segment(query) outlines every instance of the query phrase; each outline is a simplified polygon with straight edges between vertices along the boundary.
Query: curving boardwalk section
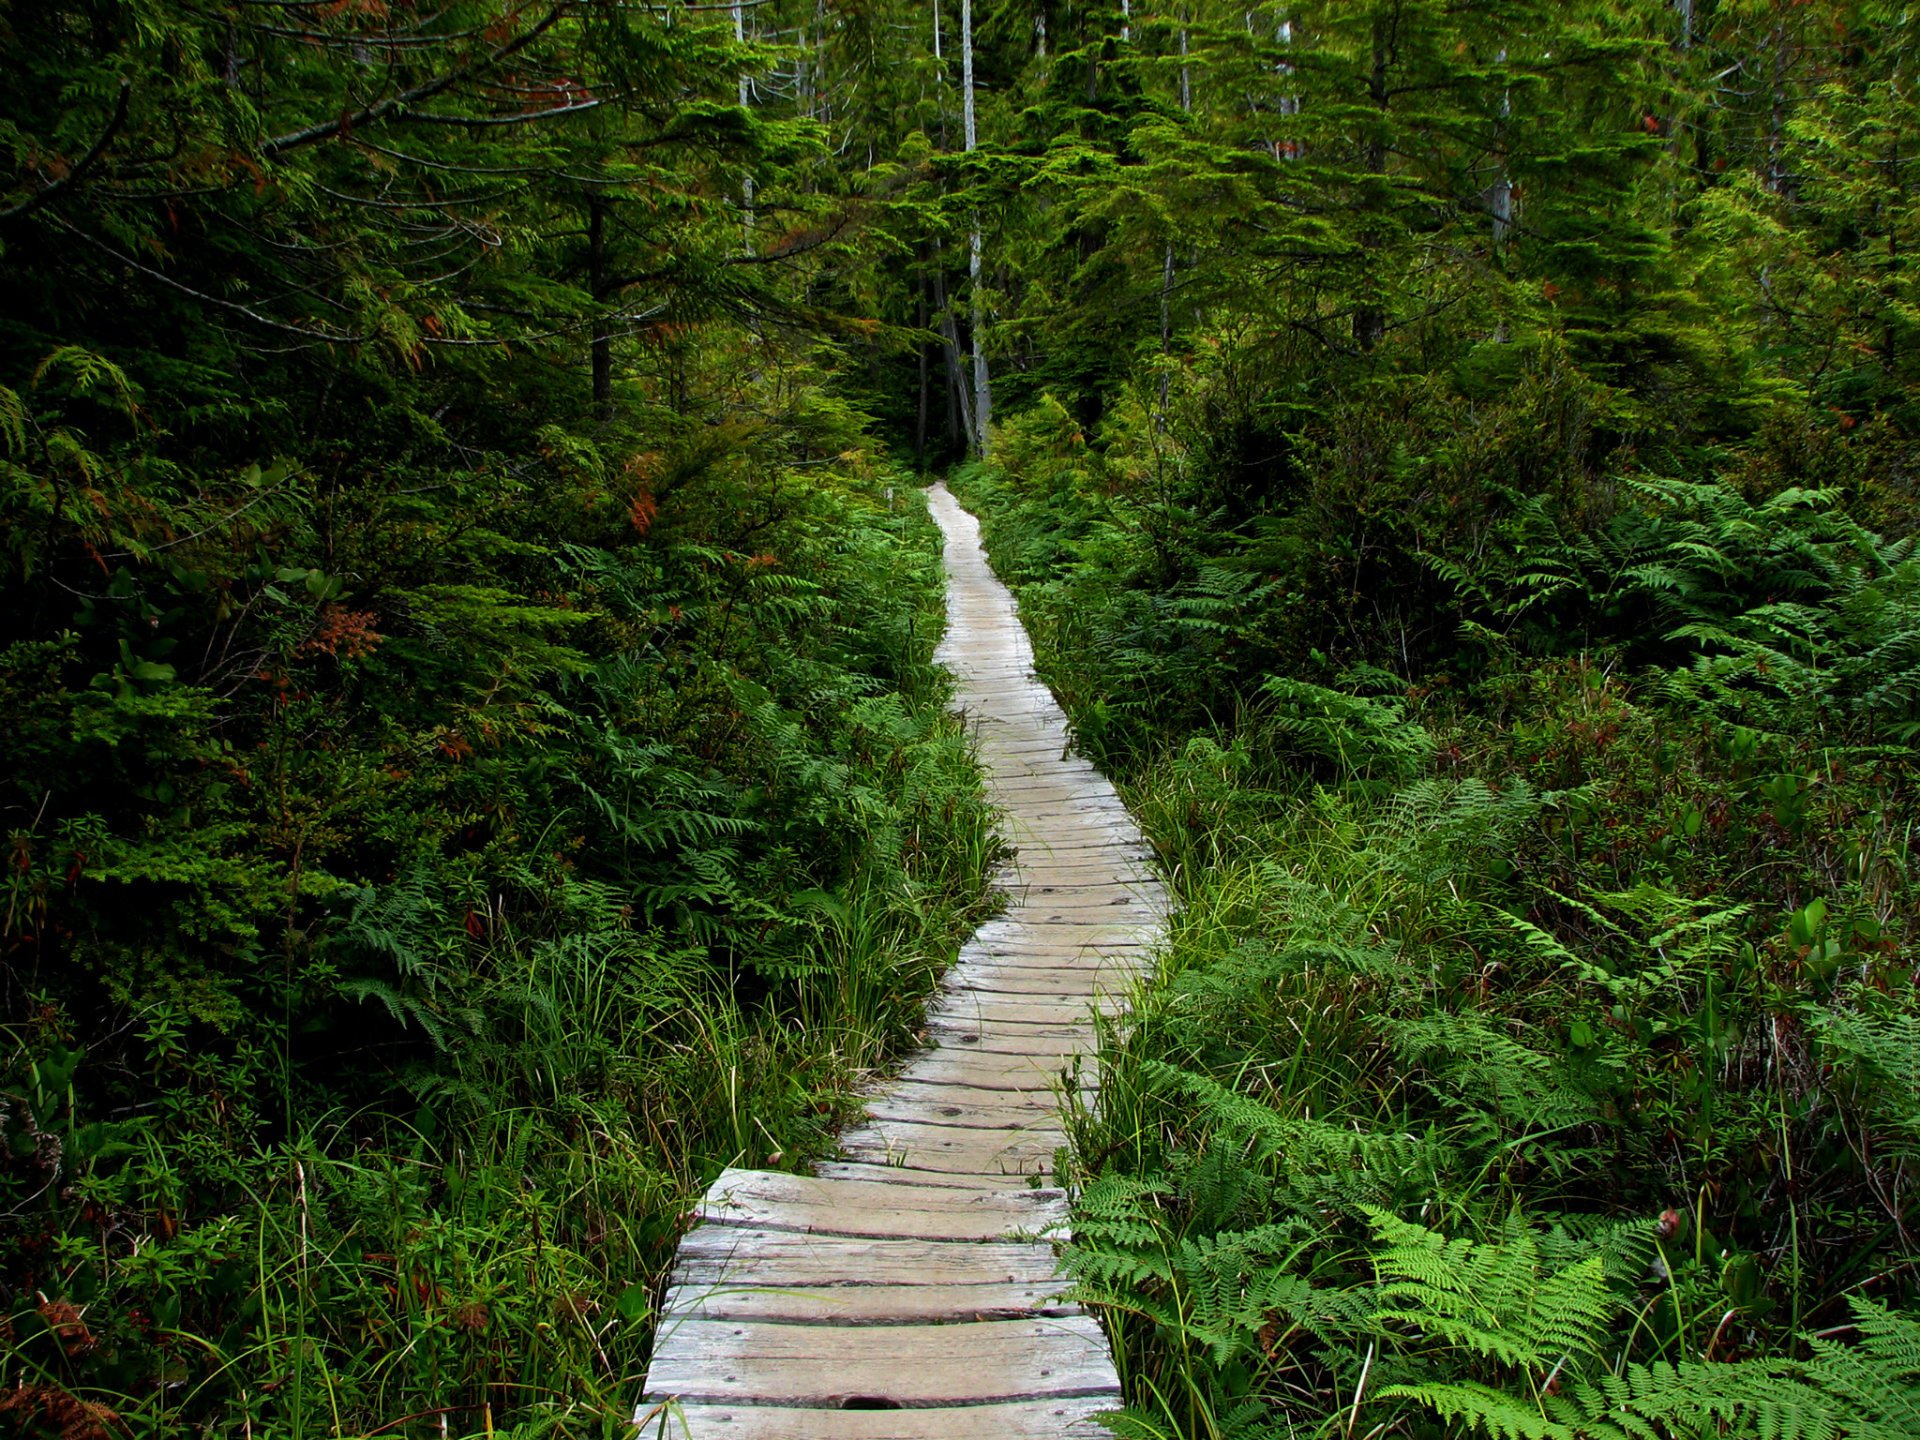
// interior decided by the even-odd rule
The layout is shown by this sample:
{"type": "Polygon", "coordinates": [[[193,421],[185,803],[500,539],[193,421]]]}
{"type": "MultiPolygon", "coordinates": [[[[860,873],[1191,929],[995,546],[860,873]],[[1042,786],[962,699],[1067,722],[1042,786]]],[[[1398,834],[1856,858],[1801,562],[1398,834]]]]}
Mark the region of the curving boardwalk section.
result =
{"type": "Polygon", "coordinates": [[[1158,937],[1165,900],[1137,831],[1108,782],[1068,751],[1065,717],[1031,673],[1032,653],[1009,594],[988,569],[974,519],[939,485],[930,500],[946,539],[950,621],[938,658],[951,669],[1018,861],[997,882],[1009,892],[1009,908],[966,943],[929,1016],[929,1045],[868,1097],[865,1120],[842,1137],[842,1158],[807,1176],[730,1169],[706,1193],[696,1226],[683,1241],[637,1419],[642,1435],[688,1440],[1050,1440],[1106,1434],[1090,1417],[1118,1404],[1118,1385],[1103,1334],[1093,1319],[1063,1301],[1052,1248],[1068,1213],[1061,1190],[1036,1187],[1061,1142],[1053,1090],[1063,1071],[1092,1049],[1091,1009],[1116,1004],[1158,937]]]}

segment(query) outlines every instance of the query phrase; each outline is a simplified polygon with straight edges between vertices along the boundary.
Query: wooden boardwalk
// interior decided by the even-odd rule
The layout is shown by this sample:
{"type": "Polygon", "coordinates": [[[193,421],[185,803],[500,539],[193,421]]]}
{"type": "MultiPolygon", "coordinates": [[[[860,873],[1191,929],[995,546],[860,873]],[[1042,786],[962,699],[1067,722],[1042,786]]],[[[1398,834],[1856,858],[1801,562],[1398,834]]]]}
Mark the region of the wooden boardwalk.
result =
{"type": "Polygon", "coordinates": [[[682,1242],[637,1420],[642,1434],[684,1440],[1038,1440],[1106,1435],[1091,1416],[1120,1402],[1106,1340],[1094,1319],[1062,1300],[1051,1238],[1061,1237],[1068,1209],[1061,1190],[1037,1187],[1061,1142],[1053,1086],[1071,1061],[1092,1051],[1091,1009],[1116,1004],[1158,938],[1165,900],[1136,829],[1108,782],[1068,750],[1064,716],[1031,672],[1032,654],[1009,593],[989,571],[973,519],[938,485],[930,501],[946,538],[950,622],[938,658],[952,670],[1018,862],[997,881],[1010,892],[1009,908],[966,943],[929,1016],[929,1047],[868,1097],[865,1120],[842,1137],[842,1158],[807,1176],[729,1169],[705,1195],[698,1224],[682,1242]]]}

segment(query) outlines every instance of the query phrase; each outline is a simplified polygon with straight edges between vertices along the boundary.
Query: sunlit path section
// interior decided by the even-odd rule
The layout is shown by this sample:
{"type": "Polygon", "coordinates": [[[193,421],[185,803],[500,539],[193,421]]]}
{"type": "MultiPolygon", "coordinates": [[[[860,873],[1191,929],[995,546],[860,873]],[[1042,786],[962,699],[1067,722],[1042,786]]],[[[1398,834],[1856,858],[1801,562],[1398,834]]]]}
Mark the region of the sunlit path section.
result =
{"type": "MultiPolygon", "coordinates": [[[[1092,1415],[1118,1405],[1118,1384],[1103,1333],[1093,1319],[1064,1301],[1053,1249],[1068,1214],[1063,1192],[1027,1183],[1047,1173],[1060,1143],[1053,1084],[1092,1045],[1091,1012],[1123,992],[1159,935],[1165,894],[1148,869],[1140,835],[1106,779],[1068,749],[1064,716],[1031,672],[1032,654],[1009,593],[988,569],[975,520],[939,485],[930,500],[946,540],[950,623],[938,656],[952,671],[1018,861],[1000,878],[1011,903],[965,945],[929,1017],[929,1046],[870,1096],[865,1120],[842,1137],[842,1158],[808,1176],[730,1169],[707,1192],[696,1228],[683,1241],[637,1420],[643,1435],[688,1440],[974,1440],[1104,1436],[1092,1415]]],[[[1095,1083],[1086,1057],[1080,1083],[1095,1083]]]]}

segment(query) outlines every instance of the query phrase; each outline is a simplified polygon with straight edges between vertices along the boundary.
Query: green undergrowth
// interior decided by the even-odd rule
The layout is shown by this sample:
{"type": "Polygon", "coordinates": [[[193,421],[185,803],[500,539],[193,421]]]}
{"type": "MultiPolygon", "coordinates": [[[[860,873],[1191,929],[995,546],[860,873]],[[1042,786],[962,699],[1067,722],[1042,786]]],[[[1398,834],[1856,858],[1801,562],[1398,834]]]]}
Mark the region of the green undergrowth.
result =
{"type": "MultiPolygon", "coordinates": [[[[1288,442],[1314,464],[1292,501],[1239,526],[1206,505],[1208,470],[1195,453],[1174,454],[1164,486],[1139,481],[1181,437],[1121,415],[1093,438],[1044,403],[1007,424],[996,467],[956,474],[1082,742],[1117,778],[1167,872],[1179,906],[1157,974],[1102,1037],[1099,1105],[1069,1123],[1077,1208],[1068,1268],[1113,1332],[1129,1405],[1111,1424],[1130,1440],[1247,1437],[1890,1437],[1920,1432],[1920,1315],[1916,1315],[1920,1068],[1912,902],[1916,604],[1910,543],[1862,528],[1845,491],[1757,490],[1749,474],[1685,482],[1644,473],[1600,496],[1424,488],[1419,476],[1344,471],[1367,417],[1330,413],[1288,442]]],[[[1477,422],[1523,434],[1524,395],[1477,422]]],[[[1408,451],[1443,449],[1445,434],[1409,436],[1408,451]]]]}
{"type": "MultiPolygon", "coordinates": [[[[872,461],[843,412],[825,407],[788,424],[841,457],[800,472],[766,449],[644,455],[625,471],[577,438],[489,509],[406,500],[403,481],[357,508],[293,471],[264,479],[248,532],[153,551],[144,513],[108,507],[97,549],[122,553],[103,599],[0,651],[1,756],[16,816],[4,878],[10,1009],[0,1059],[6,1139],[2,1432],[72,1436],[626,1435],[648,1349],[658,1286],[697,1192],[726,1164],[798,1169],[829,1146],[851,1088],[912,1036],[935,975],[979,916],[997,847],[971,755],[930,654],[944,621],[938,535],[911,480],[872,461]]],[[[478,503],[500,481],[484,467],[449,480],[478,503]]]]}

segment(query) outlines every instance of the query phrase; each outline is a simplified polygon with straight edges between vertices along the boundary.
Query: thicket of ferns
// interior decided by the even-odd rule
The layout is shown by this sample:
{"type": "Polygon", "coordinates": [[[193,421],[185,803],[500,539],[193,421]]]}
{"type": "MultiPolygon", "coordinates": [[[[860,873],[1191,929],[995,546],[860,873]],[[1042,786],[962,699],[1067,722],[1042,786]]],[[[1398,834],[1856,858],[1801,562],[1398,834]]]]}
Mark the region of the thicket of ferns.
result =
{"type": "Polygon", "coordinates": [[[833,1084],[905,1033],[919,986],[992,851],[926,661],[937,620],[929,535],[888,455],[955,459],[991,391],[990,535],[1085,743],[1129,777],[1188,901],[1168,985],[1113,1053],[1112,1109],[1084,1126],[1083,1283],[1117,1315],[1139,1433],[1815,1434],[1909,1427],[1915,1071],[1906,820],[1920,683],[1916,574],[1915,14],[1877,0],[1376,0],[1287,4],[705,5],[52,0],[2,11],[0,248],[0,803],[6,830],[6,1418],[27,1433],[617,1432],[645,1349],[649,1289],[688,1189],[718,1162],[795,1163],[830,1130],[833,1084]]]}

